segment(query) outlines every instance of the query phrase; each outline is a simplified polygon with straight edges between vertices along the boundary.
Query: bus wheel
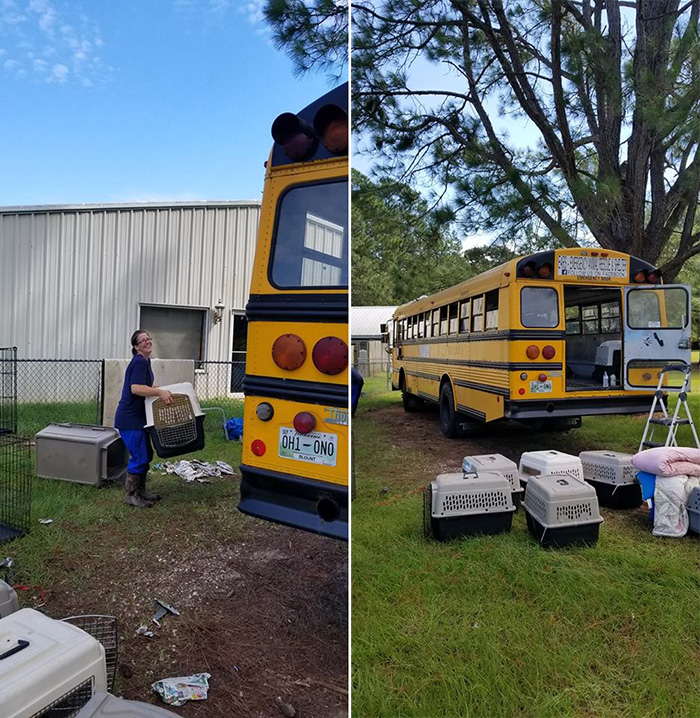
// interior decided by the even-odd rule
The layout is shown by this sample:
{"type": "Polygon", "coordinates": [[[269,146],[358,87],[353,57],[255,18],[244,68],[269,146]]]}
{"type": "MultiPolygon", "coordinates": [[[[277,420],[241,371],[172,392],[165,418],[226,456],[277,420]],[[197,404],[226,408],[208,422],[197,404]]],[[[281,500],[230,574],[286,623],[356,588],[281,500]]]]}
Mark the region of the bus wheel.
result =
{"type": "Polygon", "coordinates": [[[406,412],[416,412],[421,410],[424,406],[423,401],[414,395],[409,393],[405,389],[402,393],[402,397],[403,407],[406,412]]]}
{"type": "Polygon", "coordinates": [[[445,383],[441,389],[440,393],[439,408],[440,421],[442,433],[448,438],[454,438],[458,436],[460,432],[457,412],[454,407],[454,396],[452,388],[449,383],[445,383]]]}

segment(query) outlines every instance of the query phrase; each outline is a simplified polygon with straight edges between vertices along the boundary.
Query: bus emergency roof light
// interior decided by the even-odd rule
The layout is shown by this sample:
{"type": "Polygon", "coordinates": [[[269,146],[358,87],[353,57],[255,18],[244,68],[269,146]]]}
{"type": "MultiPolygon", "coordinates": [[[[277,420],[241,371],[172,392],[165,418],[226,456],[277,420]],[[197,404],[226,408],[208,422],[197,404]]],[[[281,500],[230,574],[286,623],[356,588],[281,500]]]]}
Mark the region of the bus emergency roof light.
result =
{"type": "Polygon", "coordinates": [[[551,277],[553,272],[553,268],[551,264],[547,263],[544,263],[537,268],[537,273],[540,278],[547,279],[551,277]]]}
{"type": "Polygon", "coordinates": [[[346,112],[341,108],[336,105],[331,104],[321,107],[315,116],[313,125],[316,133],[321,139],[322,144],[332,153],[339,155],[347,154],[348,146],[348,117],[346,112]]]}
{"type": "Polygon", "coordinates": [[[275,142],[282,146],[284,153],[291,159],[295,161],[301,161],[311,156],[315,149],[318,139],[312,126],[297,115],[292,113],[283,113],[276,118],[271,127],[272,136],[275,142]]]}
{"type": "Polygon", "coordinates": [[[660,283],[661,279],[659,270],[654,270],[648,274],[647,278],[647,282],[652,284],[656,284],[660,283]]]}
{"type": "Polygon", "coordinates": [[[534,262],[528,262],[524,265],[523,265],[520,271],[520,276],[528,278],[534,277],[536,273],[536,268],[534,262]]]}
{"type": "Polygon", "coordinates": [[[646,282],[647,276],[647,272],[645,269],[641,269],[634,275],[633,280],[636,283],[642,283],[646,282]]]}

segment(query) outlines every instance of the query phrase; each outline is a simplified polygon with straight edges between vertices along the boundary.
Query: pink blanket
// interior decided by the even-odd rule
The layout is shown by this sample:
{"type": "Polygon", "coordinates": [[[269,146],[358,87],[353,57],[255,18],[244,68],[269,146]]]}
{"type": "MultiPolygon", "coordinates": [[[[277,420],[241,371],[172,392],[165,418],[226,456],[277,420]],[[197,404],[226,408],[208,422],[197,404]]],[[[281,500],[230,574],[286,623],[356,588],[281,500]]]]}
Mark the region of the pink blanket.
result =
{"type": "Polygon", "coordinates": [[[680,447],[658,447],[641,451],[632,457],[632,463],[637,470],[644,471],[659,476],[671,476],[684,474],[691,476],[700,476],[700,449],[680,447]]]}

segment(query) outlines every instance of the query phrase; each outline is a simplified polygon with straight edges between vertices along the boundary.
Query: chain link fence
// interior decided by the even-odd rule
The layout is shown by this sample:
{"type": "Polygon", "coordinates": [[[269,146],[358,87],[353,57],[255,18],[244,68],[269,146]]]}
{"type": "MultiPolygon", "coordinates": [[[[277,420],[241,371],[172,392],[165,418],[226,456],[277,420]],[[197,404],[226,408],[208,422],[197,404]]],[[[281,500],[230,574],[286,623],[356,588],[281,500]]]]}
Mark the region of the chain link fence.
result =
{"type": "MultiPolygon", "coordinates": [[[[11,382],[16,401],[8,399],[1,404],[3,416],[7,415],[7,421],[17,425],[13,428],[19,435],[31,437],[51,423],[64,423],[98,425],[102,424],[103,408],[103,360],[72,360],[18,359],[14,365],[16,369],[8,370],[7,385],[11,382]]],[[[208,361],[199,363],[195,371],[194,388],[205,414],[205,432],[223,432],[225,423],[230,417],[243,417],[243,402],[242,383],[245,372],[245,362],[208,361]]],[[[0,370],[5,363],[0,361],[0,370]]]]}
{"type": "Polygon", "coordinates": [[[391,392],[392,388],[391,383],[391,362],[383,359],[379,360],[361,359],[353,363],[353,367],[360,373],[365,381],[363,388],[363,394],[367,395],[391,392]]]}

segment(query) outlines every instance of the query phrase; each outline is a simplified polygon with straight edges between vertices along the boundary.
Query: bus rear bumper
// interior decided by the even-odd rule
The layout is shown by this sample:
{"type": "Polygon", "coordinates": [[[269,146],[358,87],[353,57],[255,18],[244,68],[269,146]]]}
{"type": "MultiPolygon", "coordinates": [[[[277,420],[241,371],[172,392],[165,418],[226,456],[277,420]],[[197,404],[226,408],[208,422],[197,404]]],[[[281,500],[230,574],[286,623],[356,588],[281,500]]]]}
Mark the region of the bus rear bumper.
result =
{"type": "Polygon", "coordinates": [[[653,395],[648,396],[632,396],[615,398],[603,397],[598,398],[590,397],[553,400],[517,401],[505,401],[505,417],[516,420],[552,417],[575,417],[595,415],[649,413],[653,399],[653,395]]]}
{"type": "Polygon", "coordinates": [[[338,539],[348,540],[348,488],[296,476],[253,467],[241,464],[241,480],[239,510],[246,514],[338,539]],[[327,521],[327,517],[337,515],[337,517],[327,521]]]}

